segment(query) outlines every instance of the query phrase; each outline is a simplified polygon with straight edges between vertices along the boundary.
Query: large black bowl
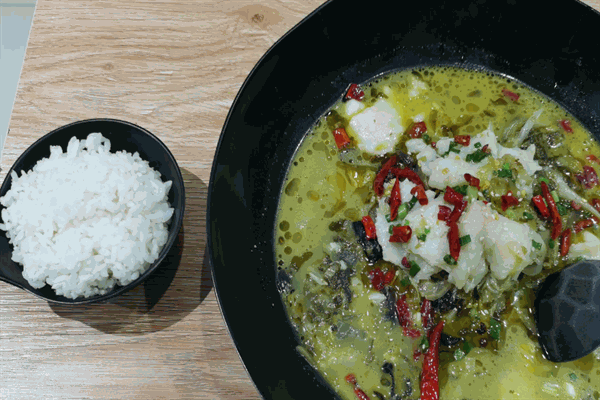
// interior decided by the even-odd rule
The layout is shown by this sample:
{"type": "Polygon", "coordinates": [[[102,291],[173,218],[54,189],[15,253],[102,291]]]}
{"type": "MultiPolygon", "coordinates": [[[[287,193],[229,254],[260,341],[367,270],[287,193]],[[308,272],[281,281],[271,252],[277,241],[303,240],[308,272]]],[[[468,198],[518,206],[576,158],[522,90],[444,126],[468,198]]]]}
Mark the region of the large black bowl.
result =
{"type": "MultiPolygon", "coordinates": [[[[17,160],[8,172],[3,184],[0,188],[0,197],[4,196],[11,186],[11,172],[16,171],[20,177],[22,171],[28,171],[41,159],[50,156],[50,146],[60,145],[65,152],[69,141],[73,136],[84,140],[90,133],[99,132],[111,141],[111,152],[122,150],[132,153],[138,152],[141,158],[149,162],[150,166],[161,173],[163,181],[173,181],[172,186],[168,195],[169,204],[174,208],[174,213],[168,226],[169,233],[167,241],[160,253],[158,258],[139,278],[125,286],[117,286],[108,293],[85,298],[70,299],[59,295],[48,285],[38,289],[32,287],[22,276],[23,267],[11,260],[12,248],[4,231],[0,230],[0,279],[23,289],[50,302],[68,304],[78,304],[104,301],[127,291],[143,282],[161,263],[176,240],[182,224],[185,205],[185,191],[181,172],[173,156],[166,146],[153,134],[138,126],[127,122],[109,119],[93,119],[77,122],[61,127],[45,135],[29,147],[17,160]]],[[[5,208],[0,204],[0,213],[5,208]]]]}
{"type": "Polygon", "coordinates": [[[258,390],[265,399],[309,399],[336,398],[331,389],[295,349],[299,342],[288,320],[275,283],[274,227],[279,195],[291,159],[308,128],[341,97],[350,82],[361,83],[385,72],[417,66],[445,64],[487,69],[515,78],[557,101],[577,117],[598,138],[600,134],[600,32],[600,14],[580,2],[565,0],[552,3],[542,0],[473,0],[369,1],[333,0],[318,9],[287,34],[266,53],[246,80],[231,109],[220,139],[211,175],[208,210],[208,238],[215,285],[223,314],[239,354],[258,390]]]}

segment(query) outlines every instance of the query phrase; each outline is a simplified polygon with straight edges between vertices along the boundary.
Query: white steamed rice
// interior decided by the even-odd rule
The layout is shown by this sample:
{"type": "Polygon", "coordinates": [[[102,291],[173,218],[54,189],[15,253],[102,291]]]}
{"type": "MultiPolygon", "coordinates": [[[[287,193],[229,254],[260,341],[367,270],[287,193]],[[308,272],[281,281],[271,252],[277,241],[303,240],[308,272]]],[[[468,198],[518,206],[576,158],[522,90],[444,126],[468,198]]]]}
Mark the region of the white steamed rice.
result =
{"type": "Polygon", "coordinates": [[[39,161],[30,172],[23,172],[20,178],[13,170],[11,188],[0,201],[6,208],[2,211],[0,229],[5,230],[13,246],[12,260],[24,266],[23,276],[34,288],[41,288],[47,283],[60,295],[72,298],[108,293],[116,284],[125,285],[137,279],[158,256],[168,237],[167,224],[174,212],[166,198],[173,182],[162,182],[160,173],[151,168],[147,161],[141,159],[138,153],[132,154],[122,151],[110,154],[110,141],[98,133],[92,133],[84,140],[70,139],[66,153],[58,146],[50,146],[51,156],[39,161]]]}

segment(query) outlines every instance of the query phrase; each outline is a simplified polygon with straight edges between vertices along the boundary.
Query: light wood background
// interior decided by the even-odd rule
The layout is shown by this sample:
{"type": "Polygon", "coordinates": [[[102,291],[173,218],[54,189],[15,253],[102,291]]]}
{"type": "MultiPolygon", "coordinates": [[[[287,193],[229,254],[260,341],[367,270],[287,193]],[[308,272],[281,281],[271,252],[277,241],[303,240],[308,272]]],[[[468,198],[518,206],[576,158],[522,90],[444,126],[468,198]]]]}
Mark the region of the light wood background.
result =
{"type": "MultiPolygon", "coordinates": [[[[183,171],[188,196],[180,267],[175,271],[161,271],[161,276],[108,303],[76,307],[53,306],[0,281],[0,399],[256,399],[260,398],[236,353],[218,307],[205,254],[207,190],[212,159],[227,112],[244,79],[265,51],[279,38],[324,0],[118,0],[38,0],[36,12],[4,153],[0,181],[21,152],[42,135],[64,124],[84,119],[102,117],[122,119],[139,125],[158,135],[172,151],[183,171]],[[163,296],[152,283],[161,279],[173,280],[163,296]]],[[[600,11],[600,0],[584,1],[600,11]]]]}

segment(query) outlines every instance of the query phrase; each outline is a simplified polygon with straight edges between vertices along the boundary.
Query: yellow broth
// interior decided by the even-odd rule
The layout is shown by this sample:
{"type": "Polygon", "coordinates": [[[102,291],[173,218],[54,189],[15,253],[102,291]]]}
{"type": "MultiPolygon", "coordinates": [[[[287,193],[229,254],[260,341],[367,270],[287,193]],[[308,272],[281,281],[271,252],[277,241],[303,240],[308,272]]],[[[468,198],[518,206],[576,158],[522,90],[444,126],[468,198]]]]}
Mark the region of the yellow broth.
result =
{"type": "MultiPolygon", "coordinates": [[[[299,349],[343,398],[354,399],[353,386],[344,381],[347,374],[354,373],[360,387],[374,400],[380,394],[386,399],[390,398],[390,378],[381,372],[383,362],[393,362],[396,392],[412,399],[419,398],[419,381],[424,357],[414,358],[422,339],[412,339],[404,335],[396,320],[383,318],[382,306],[369,299],[376,292],[371,286],[367,273],[375,266],[365,260],[357,263],[355,274],[350,278],[351,302],[340,301],[341,293],[314,282],[328,279],[324,247],[339,235],[339,220],[358,221],[378,202],[373,189],[373,181],[385,157],[375,157],[364,153],[355,159],[355,166],[342,162],[331,131],[339,126],[348,127],[348,118],[344,117],[345,102],[339,101],[307,134],[291,164],[281,196],[275,232],[277,266],[291,276],[291,290],[282,294],[289,316],[303,343],[299,349]]],[[[444,332],[465,338],[475,347],[462,359],[453,358],[456,348],[440,349],[440,393],[442,399],[511,399],[600,398],[600,355],[593,354],[574,362],[555,364],[544,359],[531,325],[533,288],[548,274],[573,262],[568,258],[546,259],[542,273],[521,279],[503,295],[503,304],[493,306],[474,298],[472,293],[462,293],[465,303],[461,311],[448,317],[444,332]],[[490,317],[498,314],[502,322],[499,341],[490,337],[490,317]]],[[[527,119],[537,110],[544,109],[536,125],[549,127],[562,133],[564,144],[554,156],[563,172],[573,175],[584,166],[597,166],[587,158],[591,154],[600,157],[599,147],[586,129],[557,104],[513,80],[492,73],[449,67],[431,67],[392,73],[362,86],[366,96],[361,102],[367,106],[384,97],[402,117],[402,126],[408,129],[416,118],[424,118],[432,142],[451,135],[476,135],[491,125],[498,135],[518,118],[527,119]],[[561,132],[558,120],[571,120],[572,133],[561,132]],[[414,79],[425,84],[426,88],[414,96],[414,79]],[[514,101],[501,94],[503,89],[519,94],[519,99],[514,101]]],[[[497,212],[513,217],[536,212],[529,201],[524,201],[507,213],[500,211],[500,197],[508,188],[492,181],[481,183],[497,212]]],[[[375,264],[385,270],[396,269],[397,275],[391,286],[399,295],[406,294],[413,313],[419,312],[419,296],[414,287],[400,283],[408,272],[383,260],[375,264]]],[[[584,192],[586,200],[599,197],[599,185],[584,192]]],[[[395,148],[405,152],[407,136],[402,134],[395,148]]],[[[581,242],[582,232],[573,235],[572,243],[581,242]]],[[[352,130],[348,129],[352,142],[349,147],[355,146],[352,130]]],[[[598,229],[587,229],[592,233],[598,237],[598,229]]],[[[535,227],[535,222],[519,221],[535,227]]]]}

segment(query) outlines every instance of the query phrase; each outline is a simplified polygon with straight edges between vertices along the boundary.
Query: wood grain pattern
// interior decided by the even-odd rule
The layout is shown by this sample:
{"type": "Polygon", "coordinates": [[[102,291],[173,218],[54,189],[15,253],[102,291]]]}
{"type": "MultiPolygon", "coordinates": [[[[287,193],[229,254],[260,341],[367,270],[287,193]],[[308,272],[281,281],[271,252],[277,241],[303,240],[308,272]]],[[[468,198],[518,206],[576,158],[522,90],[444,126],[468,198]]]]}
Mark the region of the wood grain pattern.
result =
{"type": "MultiPolygon", "coordinates": [[[[207,187],[214,152],[227,112],[246,76],[267,49],[279,38],[324,0],[161,0],[38,0],[37,8],[1,168],[5,172],[25,149],[42,135],[62,125],[87,118],[108,117],[131,121],[158,135],[172,151],[183,170],[187,194],[187,206],[182,234],[171,255],[173,259],[145,284],[108,303],[77,307],[54,306],[0,282],[0,399],[256,399],[260,398],[238,357],[218,309],[206,256],[206,225],[207,187]]],[[[600,0],[585,0],[587,4],[600,11],[600,0]]]]}

